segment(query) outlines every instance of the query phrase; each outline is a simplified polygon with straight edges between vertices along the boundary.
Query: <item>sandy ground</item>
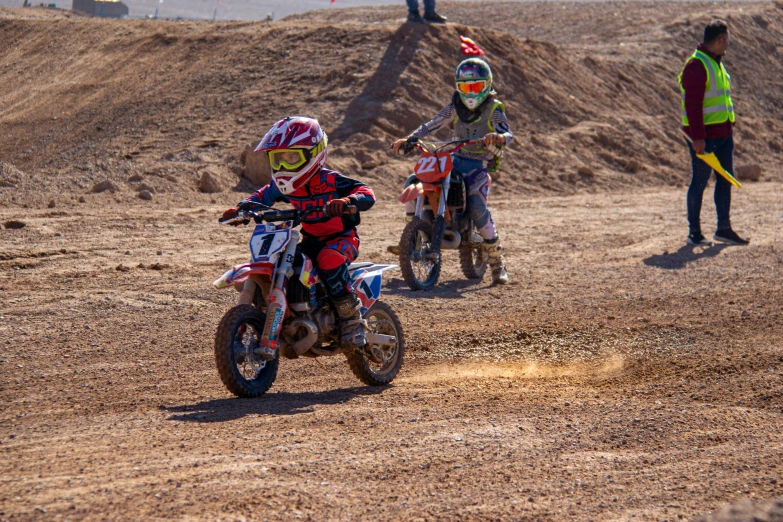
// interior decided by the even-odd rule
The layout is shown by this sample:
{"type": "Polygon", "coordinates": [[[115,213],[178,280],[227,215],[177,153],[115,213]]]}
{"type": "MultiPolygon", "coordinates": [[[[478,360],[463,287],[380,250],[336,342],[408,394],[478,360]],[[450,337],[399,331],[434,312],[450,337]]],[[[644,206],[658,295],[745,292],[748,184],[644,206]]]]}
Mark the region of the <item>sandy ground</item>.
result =
{"type": "MultiPolygon", "coordinates": [[[[212,341],[217,322],[236,297],[235,291],[216,291],[209,285],[227,266],[244,260],[249,229],[223,229],[214,222],[219,210],[236,200],[232,194],[146,202],[103,194],[87,196],[85,204],[61,197],[53,209],[2,206],[0,223],[22,218],[26,228],[0,230],[0,316],[2,408],[0,415],[0,520],[327,520],[685,520],[739,498],[770,498],[782,494],[783,365],[780,224],[783,219],[783,185],[759,182],[734,193],[734,227],[753,238],[750,247],[684,247],[683,190],[666,189],[598,195],[497,200],[493,208],[507,247],[512,284],[499,288],[463,281],[450,254],[438,289],[424,294],[406,290],[397,271],[387,278],[383,298],[401,314],[410,353],[397,380],[389,388],[365,388],[352,376],[343,358],[285,361],[271,393],[258,400],[236,400],[223,388],[213,364],[212,341]]],[[[383,202],[367,214],[362,228],[363,260],[394,261],[385,250],[401,233],[400,208],[383,202]]],[[[711,230],[713,206],[705,203],[705,230],[711,230]]]]}

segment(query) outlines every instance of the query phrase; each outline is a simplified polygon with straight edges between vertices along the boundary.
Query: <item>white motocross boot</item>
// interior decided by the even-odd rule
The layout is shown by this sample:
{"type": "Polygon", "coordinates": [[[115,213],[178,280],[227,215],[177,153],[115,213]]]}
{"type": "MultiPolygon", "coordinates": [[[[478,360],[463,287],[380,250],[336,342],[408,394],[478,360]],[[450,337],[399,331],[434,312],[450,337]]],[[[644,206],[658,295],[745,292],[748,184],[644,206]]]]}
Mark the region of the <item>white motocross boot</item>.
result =
{"type": "Polygon", "coordinates": [[[488,254],[488,261],[489,265],[492,270],[492,285],[503,285],[508,283],[508,276],[505,265],[503,249],[497,236],[494,240],[485,240],[482,246],[483,251],[488,254]]]}

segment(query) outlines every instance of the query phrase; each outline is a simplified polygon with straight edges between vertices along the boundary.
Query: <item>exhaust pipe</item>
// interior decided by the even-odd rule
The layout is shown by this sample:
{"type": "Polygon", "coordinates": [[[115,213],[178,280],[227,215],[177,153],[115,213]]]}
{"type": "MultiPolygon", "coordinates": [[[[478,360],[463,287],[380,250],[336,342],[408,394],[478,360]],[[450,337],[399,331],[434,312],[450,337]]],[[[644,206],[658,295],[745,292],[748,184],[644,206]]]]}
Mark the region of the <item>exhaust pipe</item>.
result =
{"type": "Polygon", "coordinates": [[[441,246],[442,249],[458,249],[462,241],[460,233],[456,231],[450,230],[445,230],[444,235],[441,246]]]}
{"type": "Polygon", "coordinates": [[[318,329],[316,325],[311,319],[300,317],[292,320],[286,327],[283,332],[286,342],[290,344],[297,356],[300,356],[309,350],[315,344],[318,339],[318,329]],[[304,332],[304,337],[295,341],[290,340],[298,333],[303,330],[304,332]]]}

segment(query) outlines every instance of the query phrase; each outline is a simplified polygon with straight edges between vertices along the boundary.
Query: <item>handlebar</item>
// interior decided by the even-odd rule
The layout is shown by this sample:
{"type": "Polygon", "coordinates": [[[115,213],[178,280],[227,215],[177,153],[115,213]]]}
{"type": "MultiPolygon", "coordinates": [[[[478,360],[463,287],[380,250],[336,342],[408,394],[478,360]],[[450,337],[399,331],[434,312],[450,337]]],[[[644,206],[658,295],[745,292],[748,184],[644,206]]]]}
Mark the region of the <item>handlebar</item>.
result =
{"type": "MultiPolygon", "coordinates": [[[[318,208],[311,208],[303,210],[292,209],[278,210],[271,209],[265,205],[252,203],[252,205],[258,208],[261,212],[254,210],[239,211],[236,217],[218,223],[222,225],[240,222],[246,222],[251,219],[257,223],[266,222],[273,222],[294,221],[297,226],[307,215],[316,212],[326,212],[326,206],[318,208]]],[[[353,215],[358,213],[358,208],[354,205],[346,205],[343,211],[343,215],[353,215]]]]}
{"type": "Polygon", "coordinates": [[[435,152],[446,152],[450,153],[458,151],[465,146],[470,144],[483,143],[483,139],[454,140],[442,142],[426,142],[414,137],[410,137],[401,145],[401,149],[406,156],[416,148],[422,151],[435,152]]]}

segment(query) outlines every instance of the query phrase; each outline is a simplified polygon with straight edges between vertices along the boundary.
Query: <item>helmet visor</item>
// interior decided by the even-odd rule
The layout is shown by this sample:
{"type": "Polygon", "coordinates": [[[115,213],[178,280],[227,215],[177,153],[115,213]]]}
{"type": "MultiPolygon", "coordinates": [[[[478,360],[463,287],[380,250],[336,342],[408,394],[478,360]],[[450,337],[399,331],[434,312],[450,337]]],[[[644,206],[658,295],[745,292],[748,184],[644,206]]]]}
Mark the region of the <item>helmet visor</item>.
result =
{"type": "Polygon", "coordinates": [[[487,80],[477,80],[475,81],[469,81],[457,82],[456,86],[460,93],[464,95],[479,94],[486,89],[487,85],[487,80]]]}
{"type": "Polygon", "coordinates": [[[308,161],[308,155],[304,149],[282,149],[278,150],[273,150],[268,152],[269,161],[273,170],[282,170],[295,171],[308,161]]]}

